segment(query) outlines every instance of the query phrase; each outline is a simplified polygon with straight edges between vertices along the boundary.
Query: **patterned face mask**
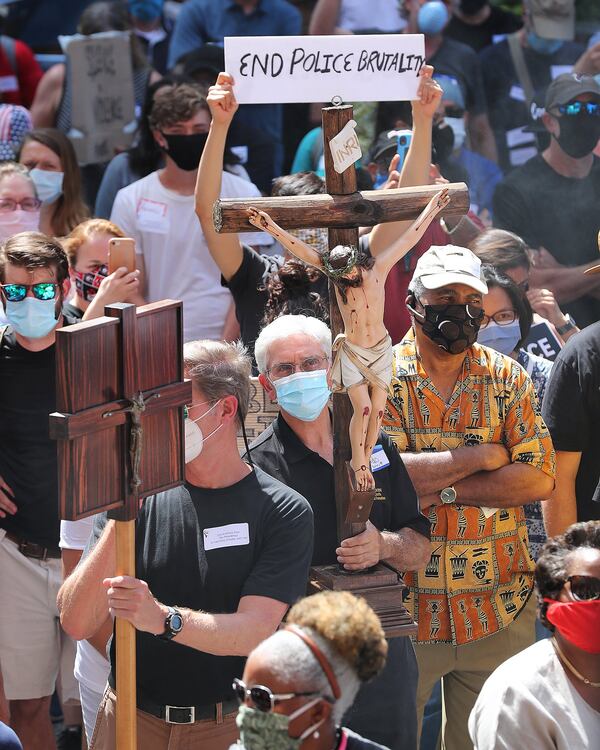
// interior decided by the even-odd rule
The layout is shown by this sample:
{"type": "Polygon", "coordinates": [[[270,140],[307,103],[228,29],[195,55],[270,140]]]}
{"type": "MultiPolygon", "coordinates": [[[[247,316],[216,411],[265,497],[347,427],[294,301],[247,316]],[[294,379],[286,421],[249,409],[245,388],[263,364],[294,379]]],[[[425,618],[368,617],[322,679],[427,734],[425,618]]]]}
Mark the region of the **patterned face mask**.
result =
{"type": "Polygon", "coordinates": [[[76,292],[79,296],[87,302],[89,302],[95,297],[101,283],[108,275],[108,266],[102,265],[94,271],[86,272],[73,271],[73,275],[75,280],[76,292]]]}
{"type": "Polygon", "coordinates": [[[299,750],[304,740],[318,728],[323,723],[324,719],[307,729],[298,737],[291,737],[288,732],[290,722],[295,719],[316,704],[322,698],[316,698],[288,716],[271,711],[263,712],[245,705],[240,706],[236,719],[236,723],[240,732],[240,740],[245,750],[299,750]]]}

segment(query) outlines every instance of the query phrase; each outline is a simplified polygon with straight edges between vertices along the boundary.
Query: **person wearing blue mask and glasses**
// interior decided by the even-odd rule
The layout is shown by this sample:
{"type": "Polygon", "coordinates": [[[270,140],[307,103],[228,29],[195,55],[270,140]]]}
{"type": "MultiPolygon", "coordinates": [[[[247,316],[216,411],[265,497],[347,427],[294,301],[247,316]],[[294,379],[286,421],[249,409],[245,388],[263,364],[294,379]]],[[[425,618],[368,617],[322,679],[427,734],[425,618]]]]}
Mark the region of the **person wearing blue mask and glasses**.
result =
{"type": "MultiPolygon", "coordinates": [[[[336,521],[333,460],[333,425],[329,408],[330,390],[328,381],[331,364],[331,331],[321,320],[303,315],[283,315],[263,328],[255,344],[255,356],[259,371],[259,379],[268,396],[278,404],[280,413],[274,421],[251,445],[250,454],[255,464],[303,495],[311,505],[315,519],[315,541],[312,565],[334,565],[339,562],[347,571],[363,570],[382,561],[399,570],[413,570],[424,567],[429,557],[429,524],[418,508],[417,498],[400,456],[385,433],[381,432],[371,460],[371,466],[380,501],[374,503],[366,529],[363,533],[338,543],[336,521]]],[[[346,717],[346,725],[364,737],[395,750],[415,747],[417,730],[415,701],[417,677],[414,651],[408,637],[390,639],[388,665],[377,679],[362,688],[351,711],[346,717]]]]}

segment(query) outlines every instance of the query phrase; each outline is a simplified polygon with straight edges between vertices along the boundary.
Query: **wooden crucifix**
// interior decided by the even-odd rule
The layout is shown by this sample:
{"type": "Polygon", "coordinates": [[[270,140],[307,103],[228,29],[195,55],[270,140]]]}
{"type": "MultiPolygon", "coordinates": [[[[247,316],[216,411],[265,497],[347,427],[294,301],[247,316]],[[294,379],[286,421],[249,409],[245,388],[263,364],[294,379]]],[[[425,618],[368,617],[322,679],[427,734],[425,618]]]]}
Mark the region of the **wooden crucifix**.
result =
{"type": "MultiPolygon", "coordinates": [[[[60,518],[73,521],[105,510],[116,522],[117,575],[135,575],[135,521],[142,498],[181,484],[184,480],[183,405],[191,403],[191,383],[183,379],[183,350],[182,303],[166,300],[137,308],[130,304],[116,304],[105,307],[106,316],[59,329],[56,336],[57,412],[50,415],[50,434],[58,443],[60,518]]],[[[119,750],[136,750],[136,671],[135,628],[128,621],[116,618],[116,690],[117,694],[116,745],[119,750]]]]}
{"type": "MultiPolygon", "coordinates": [[[[335,169],[328,144],[352,119],[352,106],[344,105],[323,108],[323,130],[327,194],[322,195],[253,199],[251,203],[242,199],[217,201],[214,211],[215,228],[220,232],[263,230],[271,231],[274,224],[287,228],[327,227],[329,231],[329,262],[336,248],[358,249],[358,226],[374,226],[378,223],[410,219],[427,220],[427,206],[440,216],[463,216],[469,208],[468,188],[463,183],[446,185],[441,205],[437,205],[439,185],[403,189],[357,192],[356,172],[353,164],[339,174],[335,169]],[[249,228],[249,205],[257,210],[251,212],[249,228]]],[[[334,472],[338,541],[360,533],[365,529],[375,495],[367,472],[358,473],[348,468],[353,454],[350,433],[353,409],[350,399],[343,392],[333,395],[334,472]]],[[[330,589],[345,589],[364,596],[378,614],[388,636],[405,635],[414,629],[414,624],[402,604],[402,584],[397,572],[380,563],[368,572],[348,574],[335,565],[311,569],[311,586],[313,590],[330,589]]],[[[330,279],[330,320],[332,333],[336,338],[346,327],[336,296],[336,287],[330,279]]],[[[381,321],[383,327],[383,287],[380,295],[381,321]]]]}

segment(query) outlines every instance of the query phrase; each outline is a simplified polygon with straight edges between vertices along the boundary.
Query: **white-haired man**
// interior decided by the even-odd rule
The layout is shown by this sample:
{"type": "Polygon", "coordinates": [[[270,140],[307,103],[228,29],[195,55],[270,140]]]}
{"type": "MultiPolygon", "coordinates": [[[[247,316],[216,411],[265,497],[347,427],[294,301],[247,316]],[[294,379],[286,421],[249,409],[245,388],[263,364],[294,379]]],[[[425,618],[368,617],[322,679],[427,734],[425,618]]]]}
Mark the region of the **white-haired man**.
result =
{"type": "MultiPolygon", "coordinates": [[[[402,571],[421,568],[428,560],[429,526],[419,509],[414,490],[398,453],[384,433],[380,434],[372,465],[378,494],[365,532],[338,543],[334,491],[332,420],[328,405],[330,394],[327,377],[331,364],[331,333],[323,321],[302,315],[289,315],[278,318],[262,330],[255,344],[255,354],[261,384],[272,399],[278,402],[280,415],[251,445],[252,461],[270,474],[302,494],[310,502],[315,518],[315,544],[312,565],[323,565],[340,563],[348,570],[362,570],[383,561],[402,571]]],[[[362,688],[348,721],[350,727],[361,734],[392,749],[416,747],[415,689],[417,676],[412,646],[407,638],[396,638],[390,642],[390,655],[386,669],[378,679],[362,688]]]]}
{"type": "MultiPolygon", "coordinates": [[[[185,345],[186,375],[192,379],[192,398],[186,422],[186,485],[145,499],[136,523],[136,577],[115,576],[114,522],[95,523],[97,542],[91,552],[66,580],[59,594],[59,607],[64,628],[77,639],[90,638],[110,615],[130,620],[137,629],[137,672],[138,742],[149,750],[174,750],[196,746],[206,750],[226,750],[237,736],[231,683],[243,667],[244,657],[262,640],[275,631],[290,604],[304,593],[312,549],[312,512],[303,497],[258,469],[254,470],[238,456],[236,433],[248,409],[250,360],[242,346],[204,340],[185,345]]],[[[96,750],[112,750],[115,746],[114,648],[111,653],[113,671],[99,711],[92,747],[96,750]]]]}

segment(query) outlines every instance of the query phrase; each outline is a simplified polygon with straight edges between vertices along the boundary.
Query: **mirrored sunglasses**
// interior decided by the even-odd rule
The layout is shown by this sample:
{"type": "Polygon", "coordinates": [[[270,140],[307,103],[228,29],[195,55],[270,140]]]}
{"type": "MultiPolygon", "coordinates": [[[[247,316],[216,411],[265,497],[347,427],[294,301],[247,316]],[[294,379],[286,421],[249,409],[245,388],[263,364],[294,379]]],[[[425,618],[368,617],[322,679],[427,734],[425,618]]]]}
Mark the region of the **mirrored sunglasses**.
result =
{"type": "Polygon", "coordinates": [[[587,102],[575,101],[566,104],[558,106],[558,111],[562,114],[569,116],[573,116],[581,114],[585,114],[596,117],[600,116],[600,103],[594,102],[587,102]]]}
{"type": "Polygon", "coordinates": [[[40,300],[50,300],[56,298],[56,291],[59,285],[55,283],[42,282],[34,284],[4,284],[0,285],[7,300],[13,302],[21,301],[26,298],[28,290],[31,289],[34,297],[40,300]]]}

